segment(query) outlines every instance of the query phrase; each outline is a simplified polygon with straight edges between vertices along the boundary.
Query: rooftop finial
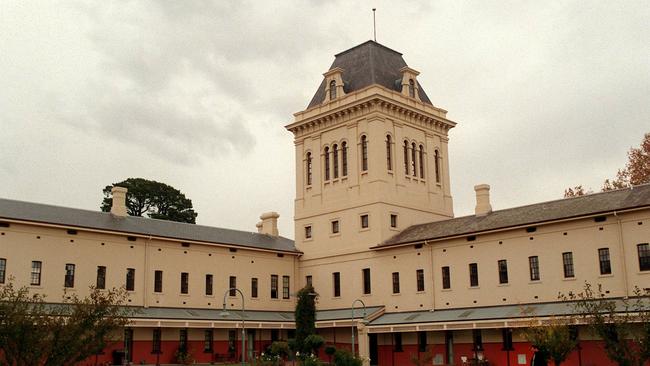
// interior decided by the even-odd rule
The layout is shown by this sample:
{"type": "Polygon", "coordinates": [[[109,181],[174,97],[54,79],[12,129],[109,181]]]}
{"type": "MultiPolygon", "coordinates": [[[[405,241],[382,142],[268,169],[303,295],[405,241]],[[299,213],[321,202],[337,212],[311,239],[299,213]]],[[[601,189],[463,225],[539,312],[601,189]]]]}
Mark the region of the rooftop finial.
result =
{"type": "Polygon", "coordinates": [[[372,8],[373,14],[373,31],[374,39],[375,43],[377,41],[376,36],[376,19],[375,21],[376,8],[372,8]]]}

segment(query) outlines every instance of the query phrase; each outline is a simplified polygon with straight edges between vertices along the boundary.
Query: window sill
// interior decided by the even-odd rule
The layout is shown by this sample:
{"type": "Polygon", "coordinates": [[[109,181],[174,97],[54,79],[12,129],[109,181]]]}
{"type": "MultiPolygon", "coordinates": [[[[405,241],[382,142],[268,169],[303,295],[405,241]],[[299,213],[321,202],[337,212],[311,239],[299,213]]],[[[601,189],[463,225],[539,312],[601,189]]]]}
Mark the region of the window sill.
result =
{"type": "Polygon", "coordinates": [[[389,227],[389,230],[396,231],[400,231],[399,228],[395,227],[389,227]]]}
{"type": "Polygon", "coordinates": [[[41,285],[29,285],[29,288],[32,289],[42,289],[45,288],[41,285]]]}
{"type": "Polygon", "coordinates": [[[153,295],[163,295],[166,293],[162,292],[155,292],[154,290],[153,295]]]}
{"type": "Polygon", "coordinates": [[[205,298],[215,298],[215,295],[214,294],[210,295],[205,294],[204,297],[205,298]]]}
{"type": "Polygon", "coordinates": [[[360,227],[359,232],[363,232],[370,231],[370,228],[368,227],[366,228],[361,228],[360,227]]]}
{"type": "Polygon", "coordinates": [[[576,278],[574,277],[566,277],[561,280],[565,281],[576,281],[576,278]]]}
{"type": "Polygon", "coordinates": [[[508,287],[511,285],[508,283],[501,283],[503,284],[498,284],[498,287],[508,287]]]}
{"type": "Polygon", "coordinates": [[[341,236],[341,233],[339,232],[337,233],[332,233],[328,236],[333,237],[337,237],[341,236]]]}
{"type": "Polygon", "coordinates": [[[259,301],[259,298],[257,297],[250,297],[250,300],[253,301],[259,301]]]}
{"type": "Polygon", "coordinates": [[[532,280],[527,283],[531,284],[542,284],[542,281],[540,280],[532,280]]]}
{"type": "Polygon", "coordinates": [[[480,289],[480,286],[469,286],[468,288],[469,290],[473,290],[480,289]]]}
{"type": "Polygon", "coordinates": [[[72,287],[64,287],[63,290],[67,292],[76,292],[77,290],[76,288],[72,287]]]}
{"type": "Polygon", "coordinates": [[[602,274],[597,277],[599,278],[610,278],[615,276],[612,274],[602,274]]]}
{"type": "Polygon", "coordinates": [[[416,291],[417,296],[418,295],[421,295],[426,294],[426,290],[421,290],[423,291],[416,291]]]}
{"type": "Polygon", "coordinates": [[[186,293],[180,293],[179,296],[182,297],[190,297],[190,294],[189,293],[185,294],[186,293]]]}
{"type": "Polygon", "coordinates": [[[391,296],[401,296],[401,293],[392,293],[391,296]]]}
{"type": "Polygon", "coordinates": [[[638,271],[637,274],[641,275],[645,275],[650,274],[650,270],[641,270],[643,271],[638,271]]]}
{"type": "Polygon", "coordinates": [[[311,238],[306,238],[302,241],[305,242],[309,242],[313,241],[313,237],[309,237],[311,238]]]}
{"type": "Polygon", "coordinates": [[[453,290],[450,288],[446,289],[442,289],[439,291],[444,292],[450,292],[453,290]]]}

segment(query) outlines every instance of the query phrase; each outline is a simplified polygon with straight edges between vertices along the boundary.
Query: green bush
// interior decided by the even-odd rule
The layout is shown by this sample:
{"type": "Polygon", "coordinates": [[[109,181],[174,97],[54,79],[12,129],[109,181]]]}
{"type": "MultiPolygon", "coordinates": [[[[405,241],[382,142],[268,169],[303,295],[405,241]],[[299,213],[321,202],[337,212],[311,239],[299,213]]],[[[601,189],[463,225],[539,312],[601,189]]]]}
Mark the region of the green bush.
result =
{"type": "Polygon", "coordinates": [[[345,350],[337,350],[334,354],[334,366],[362,366],[362,359],[355,355],[352,355],[351,351],[345,350]]]}
{"type": "Polygon", "coordinates": [[[325,343],[325,341],[323,337],[319,335],[315,334],[310,334],[310,335],[306,337],[304,341],[305,349],[306,349],[313,352],[313,353],[317,353],[319,348],[325,343]]]}
{"type": "Polygon", "coordinates": [[[270,352],[272,355],[276,355],[281,357],[282,358],[287,357],[290,353],[289,343],[282,341],[276,341],[271,344],[270,348],[270,352]]]}

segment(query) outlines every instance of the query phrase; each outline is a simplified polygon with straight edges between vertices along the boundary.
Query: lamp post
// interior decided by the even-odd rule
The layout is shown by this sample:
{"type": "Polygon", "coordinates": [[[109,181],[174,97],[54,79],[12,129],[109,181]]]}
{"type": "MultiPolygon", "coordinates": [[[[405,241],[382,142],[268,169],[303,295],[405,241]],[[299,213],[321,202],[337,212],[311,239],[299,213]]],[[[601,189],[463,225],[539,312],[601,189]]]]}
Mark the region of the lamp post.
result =
{"type": "Polygon", "coordinates": [[[351,347],[352,355],[354,358],[355,352],[355,334],[354,315],[355,305],[358,301],[362,304],[363,308],[363,321],[365,321],[366,315],[366,306],[364,302],[360,299],[357,299],[353,301],[351,308],[351,336],[352,334],[351,341],[351,347]]]}
{"type": "Polygon", "coordinates": [[[219,315],[223,317],[229,316],[229,313],[226,308],[226,300],[229,292],[234,291],[238,292],[241,296],[242,300],[242,311],[241,315],[242,325],[242,344],[241,365],[244,366],[245,364],[245,313],[244,296],[241,290],[237,288],[230,288],[224,293],[223,302],[223,310],[219,315]]]}

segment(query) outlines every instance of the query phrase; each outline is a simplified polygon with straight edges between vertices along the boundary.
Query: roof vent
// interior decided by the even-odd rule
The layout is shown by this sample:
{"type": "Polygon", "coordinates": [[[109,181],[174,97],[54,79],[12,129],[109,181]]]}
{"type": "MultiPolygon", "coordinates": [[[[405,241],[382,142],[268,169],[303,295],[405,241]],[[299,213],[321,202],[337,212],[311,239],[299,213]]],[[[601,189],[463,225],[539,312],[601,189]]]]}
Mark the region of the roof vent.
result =
{"type": "Polygon", "coordinates": [[[490,195],[489,197],[490,185],[486,184],[475,185],[474,188],[476,193],[476,197],[475,216],[484,216],[492,212],[492,208],[490,202],[490,195]]]}
{"type": "Polygon", "coordinates": [[[114,186],[111,191],[112,195],[112,201],[111,214],[118,217],[126,217],[127,215],[126,200],[127,188],[116,186],[114,186]]]}

